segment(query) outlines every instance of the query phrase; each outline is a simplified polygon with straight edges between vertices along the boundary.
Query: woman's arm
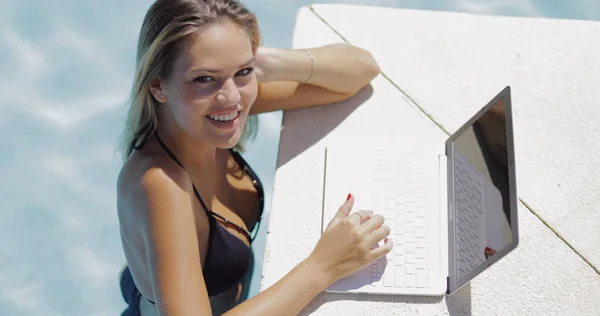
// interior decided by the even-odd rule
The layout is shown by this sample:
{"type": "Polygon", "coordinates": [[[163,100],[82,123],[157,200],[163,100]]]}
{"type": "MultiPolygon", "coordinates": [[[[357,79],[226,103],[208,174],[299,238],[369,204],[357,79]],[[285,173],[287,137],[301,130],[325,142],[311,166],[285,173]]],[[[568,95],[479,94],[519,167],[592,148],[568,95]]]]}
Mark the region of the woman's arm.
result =
{"type": "Polygon", "coordinates": [[[329,286],[331,282],[331,277],[321,269],[321,265],[313,263],[309,258],[302,262],[275,284],[259,294],[245,301],[228,312],[223,315],[228,316],[279,315],[296,315],[315,297],[329,286]]]}
{"type": "Polygon", "coordinates": [[[315,48],[305,49],[287,49],[263,47],[258,49],[256,59],[258,71],[258,80],[262,83],[280,81],[290,81],[315,85],[330,91],[345,94],[353,94],[369,83],[380,71],[378,65],[369,52],[361,48],[347,44],[336,43],[315,48]]]}
{"type": "Polygon", "coordinates": [[[333,103],[348,99],[373,80],[379,73],[379,66],[369,52],[361,48],[346,44],[336,43],[306,50],[300,49],[259,48],[256,54],[257,67],[256,72],[259,83],[259,93],[256,101],[252,109],[252,113],[258,113],[277,110],[286,110],[333,103]]]}
{"type": "MultiPolygon", "coordinates": [[[[149,170],[143,178],[139,198],[140,224],[145,240],[151,279],[157,310],[160,315],[211,315],[211,310],[202,270],[201,250],[197,236],[197,224],[194,217],[191,183],[183,171],[174,166],[149,170]]],[[[387,240],[384,246],[373,249],[373,246],[388,236],[390,231],[383,223],[383,217],[364,210],[349,216],[355,199],[350,197],[342,206],[321,237],[311,255],[273,286],[229,311],[224,315],[296,315],[318,294],[334,282],[366,266],[392,249],[392,243],[387,240]]]]}
{"type": "MultiPolygon", "coordinates": [[[[195,219],[193,207],[194,202],[191,182],[185,172],[170,160],[157,167],[146,170],[140,181],[141,185],[136,193],[136,216],[139,220],[139,225],[144,240],[154,298],[159,315],[211,315],[210,304],[202,270],[201,248],[199,244],[197,223],[195,219]]],[[[208,230],[208,220],[205,225],[208,230]]]]}
{"type": "Polygon", "coordinates": [[[391,251],[392,243],[387,237],[391,231],[384,223],[384,218],[380,215],[375,215],[370,211],[361,210],[350,215],[354,202],[354,197],[349,195],[347,199],[340,207],[334,217],[328,225],[311,254],[278,282],[256,296],[240,304],[224,315],[228,316],[247,315],[297,315],[317,295],[333,283],[365,267],[391,251]],[[380,247],[373,247],[383,240],[384,244],[380,247]]]}

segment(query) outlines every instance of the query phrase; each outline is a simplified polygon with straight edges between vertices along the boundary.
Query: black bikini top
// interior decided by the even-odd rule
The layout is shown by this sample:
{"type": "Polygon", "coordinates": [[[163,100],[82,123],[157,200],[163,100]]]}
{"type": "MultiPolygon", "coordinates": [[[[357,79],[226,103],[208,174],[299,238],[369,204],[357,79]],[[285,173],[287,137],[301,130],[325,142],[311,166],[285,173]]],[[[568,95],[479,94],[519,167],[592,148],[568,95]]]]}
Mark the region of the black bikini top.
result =
{"type": "MultiPolygon", "coordinates": [[[[209,296],[215,296],[229,289],[240,282],[249,267],[251,258],[251,249],[243,242],[223,226],[231,227],[247,237],[250,244],[256,236],[252,237],[250,233],[255,227],[250,227],[250,232],[220,215],[210,210],[206,205],[200,195],[195,186],[193,185],[194,193],[207,214],[209,221],[209,237],[207,253],[203,269],[203,273],[207,290],[209,296]]],[[[264,208],[264,191],[260,180],[241,155],[231,148],[230,153],[243,170],[251,179],[259,196],[259,214],[255,225],[257,233],[260,226],[261,218],[264,208]]],[[[181,168],[185,169],[175,156],[161,140],[157,133],[154,133],[161,146],[166,152],[181,168]]]]}

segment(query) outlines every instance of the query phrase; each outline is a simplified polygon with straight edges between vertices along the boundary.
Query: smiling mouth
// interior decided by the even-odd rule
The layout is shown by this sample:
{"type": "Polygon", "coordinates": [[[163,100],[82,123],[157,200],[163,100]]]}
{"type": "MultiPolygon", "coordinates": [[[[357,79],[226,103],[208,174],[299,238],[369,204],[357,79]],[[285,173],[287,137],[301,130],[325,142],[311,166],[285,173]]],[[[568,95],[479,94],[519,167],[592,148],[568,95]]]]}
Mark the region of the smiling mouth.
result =
{"type": "Polygon", "coordinates": [[[221,122],[228,122],[232,121],[237,118],[240,114],[242,110],[239,111],[221,114],[215,114],[207,115],[206,117],[214,121],[221,122]]]}

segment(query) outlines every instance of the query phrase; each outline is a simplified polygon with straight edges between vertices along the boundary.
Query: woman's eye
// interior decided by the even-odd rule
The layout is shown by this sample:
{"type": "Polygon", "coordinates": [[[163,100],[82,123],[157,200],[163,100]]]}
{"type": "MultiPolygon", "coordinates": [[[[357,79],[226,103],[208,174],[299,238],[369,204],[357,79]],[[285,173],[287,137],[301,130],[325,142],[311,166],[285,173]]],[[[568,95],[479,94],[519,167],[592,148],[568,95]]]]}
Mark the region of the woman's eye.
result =
{"type": "Polygon", "coordinates": [[[238,72],[238,75],[245,76],[249,75],[251,72],[252,74],[253,68],[249,67],[247,68],[246,68],[238,72]]]}
{"type": "Polygon", "coordinates": [[[194,81],[201,83],[208,83],[214,80],[211,77],[207,76],[201,76],[194,79],[194,81]]]}
{"type": "MultiPolygon", "coordinates": [[[[195,82],[202,83],[209,83],[215,81],[215,79],[209,76],[199,76],[194,79],[195,82]]],[[[253,68],[252,67],[248,67],[239,71],[236,75],[239,76],[246,76],[252,73],[253,72],[253,68]]]]}

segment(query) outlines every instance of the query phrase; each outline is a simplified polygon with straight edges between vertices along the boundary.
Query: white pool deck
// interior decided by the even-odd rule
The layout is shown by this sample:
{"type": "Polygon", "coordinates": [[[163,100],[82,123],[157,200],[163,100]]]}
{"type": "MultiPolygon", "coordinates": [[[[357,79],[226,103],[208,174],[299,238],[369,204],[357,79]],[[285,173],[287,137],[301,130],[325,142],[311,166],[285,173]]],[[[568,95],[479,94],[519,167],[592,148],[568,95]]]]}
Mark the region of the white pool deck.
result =
{"type": "Polygon", "coordinates": [[[394,117],[397,124],[386,127],[398,137],[418,136],[444,144],[444,140],[503,88],[511,85],[514,118],[519,206],[520,243],[517,249],[451,297],[389,296],[321,293],[302,313],[315,315],[600,315],[600,22],[506,17],[360,6],[323,4],[302,8],[298,13],[293,45],[297,48],[313,47],[334,42],[347,42],[368,49],[380,64],[382,72],[372,83],[372,89],[366,89],[349,101],[330,106],[285,112],[283,121],[261,288],[265,289],[276,282],[311,252],[319,237],[323,194],[324,148],[337,139],[379,134],[382,120],[394,117]]]}

